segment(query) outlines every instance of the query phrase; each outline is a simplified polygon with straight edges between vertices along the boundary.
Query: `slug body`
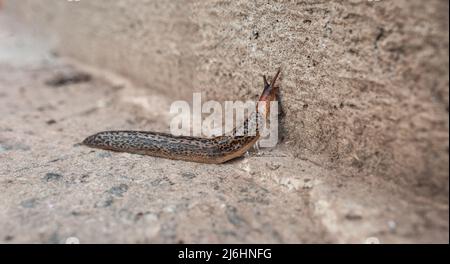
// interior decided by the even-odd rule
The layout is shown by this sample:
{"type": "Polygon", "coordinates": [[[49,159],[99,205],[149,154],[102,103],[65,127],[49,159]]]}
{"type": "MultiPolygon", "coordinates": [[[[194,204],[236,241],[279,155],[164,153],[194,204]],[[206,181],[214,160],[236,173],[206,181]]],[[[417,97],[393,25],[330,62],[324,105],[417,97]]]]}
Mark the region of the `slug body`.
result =
{"type": "Polygon", "coordinates": [[[279,69],[269,85],[264,75],[264,90],[258,101],[256,110],[241,126],[234,129],[230,135],[225,135],[212,138],[206,138],[183,136],[174,136],[170,134],[156,132],[138,131],[105,131],[89,136],[81,144],[91,147],[115,151],[147,155],[171,159],[205,163],[211,163],[218,164],[241,156],[256,143],[260,136],[260,128],[263,121],[268,119],[270,111],[270,102],[276,100],[276,93],[278,88],[274,86],[275,82],[278,77],[280,71],[279,69]],[[252,134],[248,133],[253,130],[252,134]]]}

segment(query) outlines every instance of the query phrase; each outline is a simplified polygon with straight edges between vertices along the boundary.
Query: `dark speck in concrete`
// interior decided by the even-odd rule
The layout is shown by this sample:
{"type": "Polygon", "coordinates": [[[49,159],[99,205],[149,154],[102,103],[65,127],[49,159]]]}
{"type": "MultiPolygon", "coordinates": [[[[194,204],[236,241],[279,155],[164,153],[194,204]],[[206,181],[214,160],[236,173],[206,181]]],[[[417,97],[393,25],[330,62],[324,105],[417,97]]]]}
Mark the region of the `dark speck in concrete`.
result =
{"type": "Polygon", "coordinates": [[[259,32],[257,31],[253,31],[252,34],[254,39],[258,39],[259,37],[259,32]]]}
{"type": "Polygon", "coordinates": [[[345,217],[347,220],[354,221],[361,220],[363,217],[361,215],[352,213],[349,213],[345,215],[345,217]]]}
{"type": "Polygon", "coordinates": [[[21,202],[21,206],[25,208],[34,208],[36,206],[37,202],[38,202],[36,198],[30,198],[32,199],[28,199],[21,202]]]}
{"type": "Polygon", "coordinates": [[[219,233],[223,234],[221,235],[233,237],[237,237],[237,236],[236,232],[230,230],[226,230],[219,233]]]}
{"type": "Polygon", "coordinates": [[[139,221],[144,215],[144,213],[142,212],[138,212],[135,216],[134,221],[135,219],[135,222],[139,221]]]}
{"type": "Polygon", "coordinates": [[[80,178],[80,182],[82,183],[86,183],[89,177],[89,174],[83,174],[80,178]]]}
{"type": "Polygon", "coordinates": [[[266,166],[271,170],[276,170],[280,168],[281,166],[281,164],[270,162],[272,163],[266,163],[266,166]]]}
{"type": "Polygon", "coordinates": [[[52,125],[57,123],[57,121],[53,119],[49,119],[51,120],[47,120],[46,123],[48,125],[52,125]]]}
{"type": "Polygon", "coordinates": [[[170,184],[168,185],[172,185],[176,184],[174,183],[167,177],[161,177],[163,178],[159,178],[152,181],[151,184],[153,186],[158,186],[165,185],[170,184]]]}
{"type": "Polygon", "coordinates": [[[108,158],[112,156],[111,153],[104,151],[101,152],[96,155],[101,158],[108,158]]]}
{"type": "Polygon", "coordinates": [[[11,150],[18,150],[27,151],[31,149],[29,146],[21,143],[11,144],[4,143],[0,143],[0,153],[3,152],[5,152],[11,150]]]}
{"type": "Polygon", "coordinates": [[[5,152],[12,149],[12,147],[7,145],[1,144],[0,145],[0,153],[5,152]]]}
{"type": "Polygon", "coordinates": [[[68,85],[73,84],[82,83],[91,81],[92,77],[89,74],[81,72],[68,72],[64,73],[59,73],[55,75],[44,83],[47,85],[53,87],[59,87],[68,85]]]}
{"type": "Polygon", "coordinates": [[[191,172],[184,172],[183,174],[182,172],[182,177],[186,179],[190,180],[194,179],[197,175],[191,172]]]}
{"type": "Polygon", "coordinates": [[[104,208],[108,207],[112,205],[114,201],[113,197],[107,197],[106,199],[99,201],[93,206],[96,208],[104,208]]]}
{"type": "Polygon", "coordinates": [[[56,181],[60,180],[63,176],[61,174],[55,173],[48,173],[44,176],[43,180],[47,182],[56,181]]]}
{"type": "Polygon", "coordinates": [[[118,197],[122,197],[124,193],[128,191],[129,188],[128,185],[124,184],[120,184],[120,185],[115,186],[108,190],[108,194],[109,193],[113,195],[118,197]]]}
{"type": "Polygon", "coordinates": [[[245,198],[238,201],[238,202],[255,203],[267,205],[271,204],[269,203],[271,202],[267,199],[262,198],[264,197],[247,197],[249,198],[245,198]]]}
{"type": "Polygon", "coordinates": [[[240,226],[244,224],[245,223],[244,219],[240,216],[239,216],[236,208],[232,206],[227,206],[226,209],[226,214],[229,221],[231,223],[236,226],[240,226]]]}

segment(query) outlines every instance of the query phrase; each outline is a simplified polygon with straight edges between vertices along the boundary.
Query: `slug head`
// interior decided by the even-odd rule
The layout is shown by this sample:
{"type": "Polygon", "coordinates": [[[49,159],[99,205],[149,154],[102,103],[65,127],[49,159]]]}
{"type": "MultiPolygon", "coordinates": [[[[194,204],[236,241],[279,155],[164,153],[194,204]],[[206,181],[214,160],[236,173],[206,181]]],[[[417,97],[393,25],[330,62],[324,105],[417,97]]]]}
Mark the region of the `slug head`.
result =
{"type": "Polygon", "coordinates": [[[279,87],[274,86],[277,79],[280,73],[281,69],[280,67],[275,75],[272,79],[270,83],[269,84],[265,75],[263,77],[264,85],[264,89],[259,99],[258,103],[258,107],[257,109],[259,113],[263,114],[266,118],[269,116],[270,110],[270,102],[272,101],[276,101],[277,94],[279,87]]]}

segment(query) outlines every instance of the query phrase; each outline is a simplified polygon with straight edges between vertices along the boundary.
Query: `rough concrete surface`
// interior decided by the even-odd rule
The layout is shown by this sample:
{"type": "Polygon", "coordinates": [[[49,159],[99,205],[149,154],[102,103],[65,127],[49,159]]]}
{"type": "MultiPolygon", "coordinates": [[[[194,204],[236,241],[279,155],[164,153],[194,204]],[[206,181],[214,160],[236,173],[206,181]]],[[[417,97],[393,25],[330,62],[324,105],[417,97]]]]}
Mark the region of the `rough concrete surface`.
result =
{"type": "Polygon", "coordinates": [[[5,2],[6,12],[0,11],[0,206],[0,242],[63,243],[69,237],[77,237],[81,243],[172,243],[187,242],[363,243],[372,237],[383,243],[448,243],[448,1],[264,1],[140,1],[130,5],[130,1],[82,1],[74,3],[56,1],[51,5],[26,0],[5,2]],[[279,64],[283,69],[281,81],[284,140],[276,149],[253,151],[245,158],[222,165],[206,165],[89,149],[75,144],[91,133],[107,129],[135,129],[167,131],[170,118],[167,114],[171,101],[189,97],[193,91],[203,91],[208,98],[233,100],[255,98],[261,88],[261,74],[272,74],[279,64]],[[120,77],[56,56],[71,58],[118,73],[120,77]],[[21,24],[36,26],[37,40],[21,24]],[[133,80],[132,84],[121,77],[133,80]]]}

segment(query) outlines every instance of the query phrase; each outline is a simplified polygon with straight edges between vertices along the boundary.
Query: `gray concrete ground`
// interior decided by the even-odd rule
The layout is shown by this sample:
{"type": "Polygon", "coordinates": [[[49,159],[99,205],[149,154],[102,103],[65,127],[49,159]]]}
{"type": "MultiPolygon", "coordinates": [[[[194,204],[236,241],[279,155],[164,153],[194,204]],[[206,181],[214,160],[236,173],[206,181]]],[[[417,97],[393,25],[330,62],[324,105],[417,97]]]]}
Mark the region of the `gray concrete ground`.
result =
{"type": "Polygon", "coordinates": [[[0,243],[64,243],[69,237],[76,237],[82,243],[217,243],[221,242],[256,243],[355,243],[373,242],[388,243],[448,242],[448,200],[434,200],[372,175],[346,175],[324,168],[306,156],[295,157],[283,143],[272,150],[252,151],[247,157],[222,165],[207,165],[89,149],[76,144],[89,134],[105,129],[138,129],[160,131],[168,131],[170,98],[150,90],[140,89],[117,77],[58,58],[51,54],[42,43],[30,37],[11,21],[0,15],[0,243]],[[80,77],[80,73],[88,73],[92,78],[72,78],[72,83],[63,83],[67,76],[80,77]]]}

